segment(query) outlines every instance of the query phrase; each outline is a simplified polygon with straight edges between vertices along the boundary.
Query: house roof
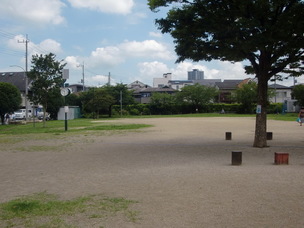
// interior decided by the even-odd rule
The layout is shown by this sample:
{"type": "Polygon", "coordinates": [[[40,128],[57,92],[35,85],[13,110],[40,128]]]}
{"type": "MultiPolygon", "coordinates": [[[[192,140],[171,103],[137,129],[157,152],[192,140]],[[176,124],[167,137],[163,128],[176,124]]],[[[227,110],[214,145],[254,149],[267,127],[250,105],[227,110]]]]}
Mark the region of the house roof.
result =
{"type": "Polygon", "coordinates": [[[274,84],[276,83],[269,85],[268,84],[268,88],[275,89],[291,89],[291,87],[286,86],[278,84],[274,84]]]}
{"type": "Polygon", "coordinates": [[[149,87],[151,88],[145,88],[140,91],[140,93],[145,93],[160,92],[176,92],[176,90],[171,88],[155,88],[149,87]]]}
{"type": "MultiPolygon", "coordinates": [[[[224,90],[232,90],[237,88],[239,84],[243,83],[244,80],[225,80],[222,82],[217,82],[215,83],[218,88],[224,90]]],[[[245,80],[247,80],[246,78],[245,80]]]]}
{"type": "Polygon", "coordinates": [[[213,86],[217,83],[221,83],[221,79],[204,79],[200,80],[193,80],[194,83],[197,83],[201,85],[208,86],[213,86]]]}
{"type": "Polygon", "coordinates": [[[24,72],[0,72],[0,82],[4,82],[9,83],[17,87],[21,92],[25,92],[25,76],[24,72]]]}
{"type": "Polygon", "coordinates": [[[191,80],[169,80],[168,83],[171,84],[180,84],[191,83],[192,85],[193,81],[191,80]]]}
{"type": "Polygon", "coordinates": [[[127,88],[131,89],[140,88],[145,88],[152,87],[148,85],[141,82],[137,80],[127,85],[127,88]]]}

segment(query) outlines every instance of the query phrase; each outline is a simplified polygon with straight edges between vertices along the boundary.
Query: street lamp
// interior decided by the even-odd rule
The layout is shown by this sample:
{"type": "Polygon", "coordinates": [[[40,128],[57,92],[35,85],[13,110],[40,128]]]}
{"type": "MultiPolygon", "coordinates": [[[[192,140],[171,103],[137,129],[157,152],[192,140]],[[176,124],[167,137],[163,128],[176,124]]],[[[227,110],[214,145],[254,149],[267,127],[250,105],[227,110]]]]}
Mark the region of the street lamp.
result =
{"type": "Polygon", "coordinates": [[[28,92],[28,78],[26,72],[23,67],[16,65],[12,65],[9,67],[17,67],[22,69],[24,73],[25,81],[25,97],[24,101],[25,101],[26,114],[25,118],[26,116],[26,122],[28,119],[28,98],[27,100],[28,92]]]}

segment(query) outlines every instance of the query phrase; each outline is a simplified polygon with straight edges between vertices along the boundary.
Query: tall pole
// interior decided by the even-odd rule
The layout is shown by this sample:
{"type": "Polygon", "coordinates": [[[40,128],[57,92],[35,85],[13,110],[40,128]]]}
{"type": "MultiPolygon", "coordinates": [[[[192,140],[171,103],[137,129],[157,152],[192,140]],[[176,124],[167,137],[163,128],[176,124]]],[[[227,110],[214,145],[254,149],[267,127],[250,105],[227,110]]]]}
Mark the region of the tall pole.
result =
{"type": "Polygon", "coordinates": [[[121,118],[122,116],[122,91],[120,91],[120,108],[121,118]]]}
{"type": "Polygon", "coordinates": [[[83,83],[83,93],[85,91],[85,87],[84,76],[84,61],[82,65],[82,69],[83,83]]]}
{"type": "Polygon", "coordinates": [[[26,50],[25,55],[25,100],[24,98],[25,102],[26,116],[26,121],[28,121],[28,98],[27,100],[28,94],[28,79],[27,75],[28,69],[28,47],[29,39],[28,41],[28,36],[26,33],[26,39],[21,41],[18,40],[18,43],[25,43],[26,50]]]}

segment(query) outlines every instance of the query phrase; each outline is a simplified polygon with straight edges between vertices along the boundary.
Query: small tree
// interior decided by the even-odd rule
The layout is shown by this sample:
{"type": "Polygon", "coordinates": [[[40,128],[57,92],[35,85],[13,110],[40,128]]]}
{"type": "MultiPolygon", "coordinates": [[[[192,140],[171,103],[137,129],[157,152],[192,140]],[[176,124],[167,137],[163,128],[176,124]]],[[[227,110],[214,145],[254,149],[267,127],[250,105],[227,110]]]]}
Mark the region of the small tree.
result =
{"type": "Polygon", "coordinates": [[[62,61],[55,61],[56,55],[52,53],[45,55],[34,55],[32,58],[32,62],[33,66],[29,73],[27,74],[28,78],[32,81],[31,86],[31,92],[29,95],[29,99],[35,104],[42,104],[44,113],[43,118],[44,123],[43,125],[45,128],[45,120],[46,112],[48,105],[51,101],[51,99],[54,99],[54,94],[61,98],[60,89],[64,82],[64,80],[62,77],[62,73],[63,69],[66,64],[62,64],[62,61]]]}
{"type": "Polygon", "coordinates": [[[292,93],[292,97],[296,99],[296,101],[297,99],[296,104],[302,107],[304,107],[304,85],[302,84],[298,85],[296,85],[293,89],[292,93]]]}
{"type": "Polygon", "coordinates": [[[128,105],[136,103],[132,95],[132,91],[128,90],[127,86],[124,84],[120,83],[114,86],[108,85],[107,85],[102,88],[105,88],[109,94],[113,97],[115,101],[109,108],[109,117],[111,117],[112,113],[112,105],[118,105],[122,104],[120,103],[121,101],[123,105],[128,105]],[[122,102],[121,100],[122,97],[122,102]]]}
{"type": "Polygon", "coordinates": [[[83,108],[84,112],[88,113],[93,114],[93,118],[99,118],[100,113],[101,114],[109,114],[109,107],[111,107],[115,102],[115,100],[112,95],[110,95],[106,88],[102,87],[103,88],[92,88],[88,90],[88,91],[81,94],[82,99],[83,103],[83,108]]]}
{"type": "Polygon", "coordinates": [[[175,96],[171,94],[165,93],[153,93],[151,97],[150,108],[152,114],[172,114],[174,111],[175,100],[175,96]]]}
{"type": "Polygon", "coordinates": [[[242,113],[252,113],[254,109],[254,105],[258,104],[257,103],[257,84],[253,82],[247,84],[243,84],[240,88],[237,88],[234,95],[235,95],[236,102],[241,104],[239,112],[242,113]]]}
{"type": "Polygon", "coordinates": [[[1,123],[4,124],[4,118],[6,113],[11,113],[18,109],[20,106],[22,99],[21,101],[21,96],[20,92],[17,87],[9,83],[0,82],[0,111],[1,123]]]}
{"type": "Polygon", "coordinates": [[[195,111],[197,111],[201,112],[204,105],[206,105],[214,101],[214,100],[218,94],[218,90],[217,89],[213,87],[208,87],[197,83],[194,85],[189,85],[182,88],[180,92],[177,93],[177,100],[182,103],[185,103],[190,104],[194,107],[195,111]]]}

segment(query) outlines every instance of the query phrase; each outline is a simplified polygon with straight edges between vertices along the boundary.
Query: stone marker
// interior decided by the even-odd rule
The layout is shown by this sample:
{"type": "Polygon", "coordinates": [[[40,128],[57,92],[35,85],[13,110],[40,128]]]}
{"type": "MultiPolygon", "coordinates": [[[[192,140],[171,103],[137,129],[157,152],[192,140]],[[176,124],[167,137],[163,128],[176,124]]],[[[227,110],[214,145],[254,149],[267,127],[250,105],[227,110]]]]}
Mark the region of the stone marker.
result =
{"type": "Polygon", "coordinates": [[[232,138],[232,133],[230,132],[226,132],[226,137],[225,135],[226,140],[231,140],[232,138]]]}
{"type": "Polygon", "coordinates": [[[277,165],[284,164],[288,165],[289,163],[289,153],[275,153],[275,164],[277,165]]]}
{"type": "Polygon", "coordinates": [[[232,165],[241,165],[242,163],[242,152],[240,151],[232,151],[232,165]]]}

